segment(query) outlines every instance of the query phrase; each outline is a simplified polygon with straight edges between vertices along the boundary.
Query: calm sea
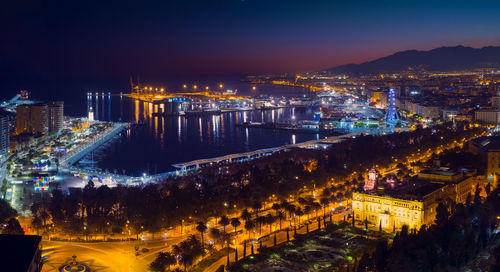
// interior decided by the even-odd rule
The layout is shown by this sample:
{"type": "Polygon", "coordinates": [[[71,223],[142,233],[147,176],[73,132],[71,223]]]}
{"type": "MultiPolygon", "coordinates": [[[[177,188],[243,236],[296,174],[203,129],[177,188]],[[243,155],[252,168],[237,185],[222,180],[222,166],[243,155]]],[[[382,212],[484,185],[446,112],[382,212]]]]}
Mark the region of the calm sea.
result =
{"type": "MultiPolygon", "coordinates": [[[[291,121],[293,116],[298,120],[312,119],[316,108],[299,109],[286,108],[288,109],[226,113],[219,116],[189,117],[153,117],[151,104],[119,96],[120,92],[128,93],[130,83],[125,80],[115,82],[103,80],[94,82],[76,81],[46,85],[38,90],[31,90],[33,99],[46,100],[63,100],[65,104],[65,114],[75,117],[87,115],[87,110],[90,102],[95,112],[95,119],[101,120],[143,122],[143,126],[136,126],[129,132],[123,132],[121,136],[105,148],[95,152],[92,158],[98,162],[96,167],[131,175],[151,174],[174,170],[172,164],[204,158],[209,158],[223,155],[250,151],[263,148],[273,147],[315,139],[326,136],[315,134],[253,128],[242,128],[235,124],[245,121],[267,121],[284,122],[291,121]],[[87,98],[87,92],[93,92],[91,103],[87,98]],[[95,92],[100,93],[96,98],[95,92]]],[[[239,94],[250,95],[258,95],[265,94],[278,96],[286,96],[308,94],[306,89],[265,85],[256,85],[257,90],[252,90],[252,85],[242,81],[237,77],[216,78],[211,76],[201,78],[179,78],[153,82],[168,89],[180,90],[184,84],[191,86],[195,84],[202,88],[208,86],[213,90],[223,83],[225,89],[237,89],[239,94]]]]}

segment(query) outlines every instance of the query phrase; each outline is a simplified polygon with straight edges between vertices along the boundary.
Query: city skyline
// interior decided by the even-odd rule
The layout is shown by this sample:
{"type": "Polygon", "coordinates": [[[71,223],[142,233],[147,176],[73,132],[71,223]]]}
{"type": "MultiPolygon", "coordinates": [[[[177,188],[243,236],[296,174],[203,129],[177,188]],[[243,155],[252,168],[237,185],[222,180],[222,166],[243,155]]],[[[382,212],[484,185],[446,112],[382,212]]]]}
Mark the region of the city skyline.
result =
{"type": "Polygon", "coordinates": [[[500,38],[499,1],[444,1],[244,0],[90,1],[34,1],[5,2],[0,9],[2,40],[0,44],[0,257],[3,270],[38,272],[61,271],[184,271],[225,272],[292,271],[380,272],[419,271],[500,271],[500,38]]]}

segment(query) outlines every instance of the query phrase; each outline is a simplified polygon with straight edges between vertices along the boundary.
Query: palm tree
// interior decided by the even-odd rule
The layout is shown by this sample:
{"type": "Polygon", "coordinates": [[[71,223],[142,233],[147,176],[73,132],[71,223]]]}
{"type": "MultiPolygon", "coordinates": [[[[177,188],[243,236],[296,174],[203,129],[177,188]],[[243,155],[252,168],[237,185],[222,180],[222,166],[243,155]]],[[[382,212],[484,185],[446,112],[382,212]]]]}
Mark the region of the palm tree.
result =
{"type": "Polygon", "coordinates": [[[307,200],[302,197],[301,196],[298,200],[298,203],[301,205],[305,205],[309,202],[307,200]]]}
{"type": "Polygon", "coordinates": [[[270,234],[272,231],[272,225],[276,220],[276,218],[271,215],[273,214],[269,213],[265,218],[265,222],[269,225],[270,230],[270,234]]]}
{"type": "Polygon", "coordinates": [[[184,267],[184,271],[187,271],[187,267],[192,265],[194,260],[194,258],[191,254],[187,253],[183,253],[179,261],[184,267]]]}
{"type": "Polygon", "coordinates": [[[299,226],[301,222],[301,217],[302,215],[303,217],[304,213],[300,207],[299,206],[295,212],[295,214],[298,218],[299,220],[299,226]]]}
{"type": "Polygon", "coordinates": [[[168,267],[168,270],[170,270],[170,266],[173,265],[175,265],[177,262],[177,260],[174,255],[169,252],[165,252],[163,256],[163,260],[164,264],[168,267]]]}
{"type": "Polygon", "coordinates": [[[332,196],[330,198],[330,203],[335,204],[337,201],[336,197],[332,194],[332,196]]]}
{"type": "Polygon", "coordinates": [[[324,197],[329,197],[331,194],[331,190],[328,188],[324,188],[326,189],[323,189],[321,196],[324,197]]]}
{"type": "Polygon", "coordinates": [[[329,203],[330,202],[328,198],[326,197],[324,197],[320,199],[320,201],[323,206],[323,217],[325,217],[325,211],[326,207],[329,203]]]}
{"type": "Polygon", "coordinates": [[[278,213],[281,208],[280,204],[276,203],[275,202],[272,206],[272,209],[275,210],[276,214],[276,217],[278,213]]]}
{"type": "Polygon", "coordinates": [[[221,216],[221,217],[219,221],[219,225],[223,226],[223,230],[224,234],[226,233],[225,230],[226,226],[230,223],[228,217],[225,215],[221,216]]]}
{"type": "Polygon", "coordinates": [[[290,204],[286,206],[285,209],[289,214],[288,218],[289,217],[293,217],[292,216],[296,209],[295,205],[290,204]]]}
{"type": "Polygon", "coordinates": [[[309,220],[309,215],[311,211],[311,207],[308,205],[307,204],[304,208],[304,214],[307,214],[307,220],[309,220]]]}
{"type": "Polygon", "coordinates": [[[205,223],[200,221],[197,225],[196,228],[197,231],[200,232],[201,238],[201,245],[203,249],[204,246],[204,239],[203,234],[205,230],[206,232],[207,228],[207,227],[205,223]]]}
{"type": "Polygon", "coordinates": [[[251,219],[251,215],[247,208],[245,208],[241,213],[240,217],[246,222],[250,220],[251,219]]]}
{"type": "Polygon", "coordinates": [[[259,216],[258,215],[259,210],[262,208],[262,204],[258,201],[255,201],[252,206],[252,209],[253,207],[255,213],[255,217],[259,216]]]}
{"type": "Polygon", "coordinates": [[[286,220],[285,215],[282,211],[279,211],[276,217],[279,221],[280,231],[282,228],[282,220],[286,220]]]}
{"type": "Polygon", "coordinates": [[[315,212],[315,217],[319,216],[317,214],[318,209],[322,208],[321,207],[321,204],[317,202],[313,202],[311,203],[311,207],[315,212]]]}
{"type": "Polygon", "coordinates": [[[211,228],[209,232],[209,236],[215,241],[219,240],[221,236],[220,230],[216,228],[211,228]]]}
{"type": "Polygon", "coordinates": [[[156,258],[153,262],[149,264],[149,270],[155,272],[163,272],[165,269],[165,267],[161,261],[156,258]]]}
{"type": "Polygon", "coordinates": [[[237,227],[241,225],[241,224],[240,220],[236,217],[234,219],[233,217],[230,221],[230,223],[234,228],[234,233],[238,232],[237,231],[237,227]]]}
{"type": "Polygon", "coordinates": [[[201,247],[200,243],[197,239],[195,235],[191,235],[187,240],[183,241],[178,245],[173,245],[173,253],[176,255],[180,255],[179,263],[183,264],[185,272],[187,269],[187,267],[192,265],[195,259],[205,254],[201,247]]]}
{"type": "Polygon", "coordinates": [[[343,201],[342,200],[344,196],[345,195],[341,192],[338,192],[336,195],[336,197],[339,201],[343,201]]]}
{"type": "Polygon", "coordinates": [[[247,222],[246,220],[244,227],[248,232],[248,239],[250,239],[250,231],[252,231],[255,227],[255,222],[254,224],[253,220],[248,220],[247,222]]]}
{"type": "Polygon", "coordinates": [[[259,235],[261,235],[262,224],[265,224],[266,222],[266,217],[264,216],[257,216],[259,217],[255,218],[255,222],[258,224],[259,228],[259,235]]]}
{"type": "Polygon", "coordinates": [[[170,270],[170,266],[177,263],[177,261],[174,255],[169,252],[159,252],[156,257],[154,261],[150,264],[150,269],[153,271],[163,272],[165,269],[167,266],[169,271],[170,270]]]}

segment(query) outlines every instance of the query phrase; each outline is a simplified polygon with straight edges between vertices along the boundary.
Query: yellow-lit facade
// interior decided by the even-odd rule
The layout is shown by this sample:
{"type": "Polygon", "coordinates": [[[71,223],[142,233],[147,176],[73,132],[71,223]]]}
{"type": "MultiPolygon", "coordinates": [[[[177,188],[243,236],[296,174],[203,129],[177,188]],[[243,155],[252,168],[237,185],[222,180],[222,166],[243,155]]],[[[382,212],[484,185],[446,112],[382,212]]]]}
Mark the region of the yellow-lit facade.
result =
{"type": "Polygon", "coordinates": [[[367,221],[371,227],[379,227],[380,224],[383,229],[391,231],[394,229],[400,229],[403,225],[407,225],[411,229],[418,229],[424,224],[428,226],[433,224],[435,219],[437,206],[441,202],[448,203],[452,201],[456,203],[465,203],[469,192],[473,193],[473,189],[479,178],[469,177],[457,182],[450,183],[443,181],[430,182],[436,189],[420,197],[412,199],[406,199],[395,197],[381,193],[377,194],[361,192],[353,192],[352,201],[352,209],[354,213],[355,220],[362,222],[367,221]]]}
{"type": "Polygon", "coordinates": [[[359,192],[353,192],[352,209],[356,220],[361,221],[367,220],[370,225],[381,225],[383,229],[392,229],[395,224],[397,229],[406,224],[411,228],[417,228],[423,224],[424,212],[424,207],[423,202],[399,199],[387,196],[382,196],[367,194],[359,192]]]}

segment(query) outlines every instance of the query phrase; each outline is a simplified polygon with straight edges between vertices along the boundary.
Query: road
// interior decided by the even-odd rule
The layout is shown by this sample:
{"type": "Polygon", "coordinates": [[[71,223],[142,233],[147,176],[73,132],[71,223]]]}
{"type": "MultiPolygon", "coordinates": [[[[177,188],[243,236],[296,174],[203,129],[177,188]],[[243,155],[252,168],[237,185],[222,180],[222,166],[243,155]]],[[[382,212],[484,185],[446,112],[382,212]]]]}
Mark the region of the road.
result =
{"type": "Polygon", "coordinates": [[[72,258],[73,255],[77,256],[76,260],[89,266],[91,271],[122,272],[145,271],[150,263],[154,260],[158,252],[170,250],[172,246],[186,239],[187,235],[170,238],[166,240],[140,241],[106,242],[93,242],[83,243],[71,242],[43,241],[42,246],[43,246],[42,257],[44,259],[43,272],[56,271],[63,265],[68,263],[72,258]],[[139,245],[139,251],[146,247],[150,252],[143,253],[141,252],[139,256],[135,256],[135,246],[139,245]]]}
{"type": "MultiPolygon", "coordinates": [[[[164,240],[124,242],[79,243],[57,242],[44,242],[44,255],[47,259],[43,271],[52,271],[70,260],[72,255],[77,255],[77,260],[88,262],[89,266],[95,271],[146,271],[148,264],[152,262],[159,251],[169,251],[172,245],[177,244],[185,239],[190,234],[196,234],[199,238],[199,233],[192,229],[184,233],[184,235],[174,234],[168,240],[166,245],[164,240]],[[134,246],[138,244],[149,249],[150,251],[136,257],[134,246]]],[[[429,158],[433,153],[428,150],[423,151],[408,157],[404,164],[408,165],[413,161],[423,160],[429,158]]],[[[205,271],[215,271],[222,265],[227,264],[227,257],[223,257],[210,265],[205,271]]],[[[235,244],[240,258],[243,254],[242,240],[248,237],[245,230],[244,235],[239,235],[238,240],[235,244]]],[[[286,241],[286,231],[281,231],[276,234],[277,244],[286,241]]],[[[439,152],[452,147],[463,144],[464,140],[459,143],[455,143],[432,150],[439,152]]],[[[263,246],[273,246],[274,242],[274,235],[272,234],[268,239],[262,242],[263,246]]],[[[311,195],[311,191],[306,191],[290,199],[289,202],[295,204],[299,196],[311,195]]],[[[259,214],[263,215],[271,212],[271,204],[276,201],[272,201],[264,206],[268,208],[260,211],[259,214]]],[[[313,216],[312,222],[309,226],[309,231],[316,230],[318,225],[313,216]]],[[[341,221],[345,214],[334,214],[334,221],[341,221]]],[[[268,226],[263,226],[262,231],[262,235],[270,234],[268,226]]],[[[307,232],[304,226],[296,231],[301,234],[307,232]]],[[[387,171],[392,172],[398,170],[392,164],[387,171]]],[[[283,223],[283,229],[289,226],[292,223],[287,221],[283,223]]],[[[247,255],[250,254],[250,244],[247,242],[247,255]]],[[[234,262],[235,257],[233,252],[230,256],[230,261],[234,262]]],[[[233,231],[230,225],[226,229],[227,232],[233,231]]],[[[255,254],[259,246],[257,243],[254,247],[255,254]]],[[[293,230],[289,233],[291,240],[293,236],[293,230]]],[[[230,218],[239,214],[228,215],[230,218]]],[[[314,191],[320,191],[320,188],[315,188],[314,191]]],[[[241,231],[242,226],[238,227],[241,231]]]]}

